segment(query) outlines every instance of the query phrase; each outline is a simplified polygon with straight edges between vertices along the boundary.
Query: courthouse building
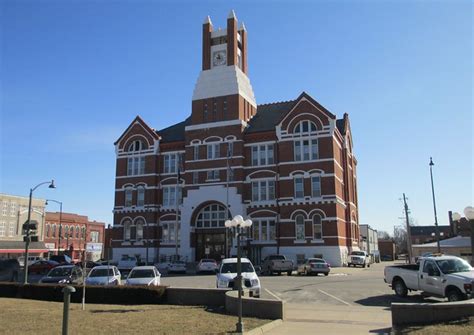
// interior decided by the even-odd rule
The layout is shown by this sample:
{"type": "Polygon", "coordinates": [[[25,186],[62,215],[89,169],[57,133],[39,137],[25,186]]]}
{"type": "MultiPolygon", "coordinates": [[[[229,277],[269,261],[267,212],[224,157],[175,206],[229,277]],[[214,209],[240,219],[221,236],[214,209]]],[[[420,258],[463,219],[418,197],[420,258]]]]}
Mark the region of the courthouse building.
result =
{"type": "Polygon", "coordinates": [[[236,242],[223,226],[225,220],[239,214],[254,221],[243,244],[247,255],[257,264],[268,254],[280,253],[300,263],[305,257],[322,256],[335,267],[345,263],[348,252],[359,247],[356,166],[350,125],[347,113],[340,119],[304,92],[293,100],[258,105],[248,76],[247,31],[243,24],[239,25],[233,10],[228,17],[226,29],[214,29],[210,19],[206,19],[202,27],[202,68],[194,88],[190,112],[185,120],[158,131],[137,116],[115,143],[116,153],[116,170],[114,224],[110,235],[113,258],[117,262],[123,255],[145,257],[151,262],[161,261],[177,253],[188,261],[197,261],[204,257],[220,258],[236,254],[235,246],[236,242]]]}

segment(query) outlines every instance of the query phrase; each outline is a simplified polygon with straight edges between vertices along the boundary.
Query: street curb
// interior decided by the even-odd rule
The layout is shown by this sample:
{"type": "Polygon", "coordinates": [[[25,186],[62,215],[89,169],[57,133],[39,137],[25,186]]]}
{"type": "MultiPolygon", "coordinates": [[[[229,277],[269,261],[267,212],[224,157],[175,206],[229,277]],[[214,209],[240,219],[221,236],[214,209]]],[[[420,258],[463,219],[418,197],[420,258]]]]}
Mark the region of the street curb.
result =
{"type": "Polygon", "coordinates": [[[244,332],[244,334],[248,335],[252,335],[263,334],[280,325],[283,323],[282,319],[277,319],[261,326],[262,327],[255,328],[247,332],[244,332]]]}

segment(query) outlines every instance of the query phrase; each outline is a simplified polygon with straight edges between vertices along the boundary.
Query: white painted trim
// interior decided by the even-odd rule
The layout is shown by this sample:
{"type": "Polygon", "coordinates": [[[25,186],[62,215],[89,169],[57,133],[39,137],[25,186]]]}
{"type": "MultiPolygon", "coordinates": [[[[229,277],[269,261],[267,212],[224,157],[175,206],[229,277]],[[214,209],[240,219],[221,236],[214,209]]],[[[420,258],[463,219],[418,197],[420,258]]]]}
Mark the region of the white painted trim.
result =
{"type": "Polygon", "coordinates": [[[252,142],[242,145],[245,147],[249,147],[259,145],[263,145],[274,144],[278,142],[276,141],[265,141],[261,142],[252,142]]]}
{"type": "MultiPolygon", "coordinates": [[[[186,160],[186,163],[190,163],[201,162],[213,161],[226,160],[227,158],[228,157],[220,157],[218,158],[203,159],[193,160],[186,160]]],[[[246,157],[242,156],[232,156],[228,158],[230,159],[243,159],[246,157]]],[[[187,170],[185,171],[189,171],[191,170],[187,170]]]]}
{"type": "Polygon", "coordinates": [[[223,127],[235,125],[240,125],[244,127],[247,127],[247,122],[246,122],[242,120],[232,120],[228,121],[222,121],[206,123],[188,126],[185,127],[185,131],[189,131],[196,130],[212,128],[219,127],[223,127]]]}

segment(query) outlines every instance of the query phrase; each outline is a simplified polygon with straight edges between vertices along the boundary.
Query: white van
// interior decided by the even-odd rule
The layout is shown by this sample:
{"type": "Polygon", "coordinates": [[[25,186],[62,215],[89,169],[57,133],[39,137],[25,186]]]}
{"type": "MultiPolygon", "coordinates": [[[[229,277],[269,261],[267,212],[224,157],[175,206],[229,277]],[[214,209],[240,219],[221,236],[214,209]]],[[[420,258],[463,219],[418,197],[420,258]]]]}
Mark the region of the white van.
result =
{"type": "MultiPolygon", "coordinates": [[[[36,262],[36,261],[43,260],[43,258],[39,256],[28,256],[28,266],[29,266],[36,262]]],[[[24,256],[20,256],[21,257],[18,257],[19,266],[24,267],[24,256]]]]}

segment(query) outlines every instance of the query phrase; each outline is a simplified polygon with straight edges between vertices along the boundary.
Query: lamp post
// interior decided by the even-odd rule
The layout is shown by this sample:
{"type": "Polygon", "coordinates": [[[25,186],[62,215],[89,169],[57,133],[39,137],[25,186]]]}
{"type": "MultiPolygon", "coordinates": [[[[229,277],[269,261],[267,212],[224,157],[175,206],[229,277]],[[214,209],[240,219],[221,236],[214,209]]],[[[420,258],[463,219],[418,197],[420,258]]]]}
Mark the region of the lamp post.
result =
{"type": "Polygon", "coordinates": [[[435,222],[435,227],[437,246],[437,252],[440,253],[441,253],[440,242],[439,230],[438,226],[437,215],[435,197],[434,184],[433,179],[432,166],[433,168],[434,164],[432,160],[432,157],[430,157],[430,164],[429,162],[430,170],[431,183],[432,193],[433,203],[435,222]]]}
{"type": "Polygon", "coordinates": [[[63,203],[59,201],[51,199],[47,199],[46,201],[46,205],[48,205],[48,202],[54,202],[60,205],[59,223],[59,233],[58,240],[57,255],[59,255],[60,251],[61,235],[62,231],[61,227],[62,219],[62,207],[63,203]]]}
{"type": "MultiPolygon", "coordinates": [[[[474,207],[470,206],[467,206],[464,210],[464,214],[467,220],[469,221],[470,225],[471,246],[471,265],[474,266],[474,207]]],[[[461,219],[461,215],[458,213],[453,213],[452,216],[452,220],[454,221],[458,221],[461,219]]]]}
{"type": "Polygon", "coordinates": [[[245,221],[241,215],[237,215],[231,220],[225,220],[225,228],[230,228],[234,230],[234,234],[237,239],[237,274],[236,279],[238,294],[238,321],[236,325],[236,333],[243,333],[244,329],[242,318],[242,285],[241,252],[240,243],[242,231],[242,228],[246,228],[252,226],[252,221],[248,219],[245,221]]]}
{"type": "Polygon", "coordinates": [[[24,284],[28,284],[28,264],[29,246],[31,237],[30,234],[30,227],[31,229],[30,223],[31,217],[32,197],[33,191],[34,191],[40,186],[46,184],[50,184],[48,188],[56,188],[54,182],[54,180],[50,180],[52,181],[43,182],[30,189],[29,197],[28,216],[26,229],[25,240],[25,249],[24,266],[25,270],[24,275],[24,284]]]}

